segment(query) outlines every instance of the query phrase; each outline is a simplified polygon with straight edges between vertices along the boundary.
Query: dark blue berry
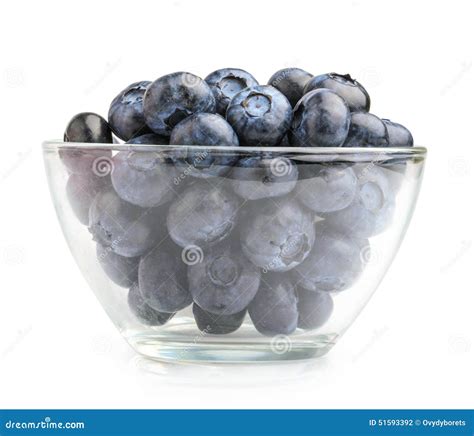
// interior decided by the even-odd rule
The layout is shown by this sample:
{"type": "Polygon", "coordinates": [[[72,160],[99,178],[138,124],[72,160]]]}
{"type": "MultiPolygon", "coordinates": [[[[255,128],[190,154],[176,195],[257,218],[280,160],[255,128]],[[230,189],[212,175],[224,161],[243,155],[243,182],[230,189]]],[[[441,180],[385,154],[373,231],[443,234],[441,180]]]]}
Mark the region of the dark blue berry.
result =
{"type": "Polygon", "coordinates": [[[138,320],[144,324],[152,326],[160,326],[164,324],[170,320],[174,315],[174,313],[165,313],[157,311],[147,305],[140,293],[139,289],[138,284],[134,284],[130,289],[128,295],[128,304],[131,311],[138,320]]]}
{"type": "Polygon", "coordinates": [[[138,269],[140,258],[138,257],[124,257],[114,253],[110,247],[105,247],[98,243],[96,249],[96,254],[99,262],[107,276],[116,284],[122,287],[129,288],[138,280],[138,269]]]}
{"type": "Polygon", "coordinates": [[[313,75],[299,68],[286,68],[278,71],[271,76],[267,84],[276,88],[286,96],[292,106],[295,106],[304,94],[304,90],[307,83],[312,79],[313,75]]]}
{"type": "Polygon", "coordinates": [[[218,315],[204,310],[195,303],[193,305],[193,312],[195,321],[199,329],[206,334],[229,334],[239,329],[242,324],[247,312],[246,310],[230,315],[218,315]]]}
{"type": "Polygon", "coordinates": [[[334,304],[332,296],[329,292],[311,291],[301,288],[297,289],[298,305],[298,310],[299,314],[298,321],[298,327],[306,330],[310,330],[318,328],[325,324],[329,319],[333,311],[334,304]]]}
{"type": "Polygon", "coordinates": [[[351,121],[349,131],[346,139],[343,145],[345,147],[385,147],[389,145],[388,134],[387,128],[381,119],[372,114],[364,112],[355,112],[351,114],[351,121]]]}

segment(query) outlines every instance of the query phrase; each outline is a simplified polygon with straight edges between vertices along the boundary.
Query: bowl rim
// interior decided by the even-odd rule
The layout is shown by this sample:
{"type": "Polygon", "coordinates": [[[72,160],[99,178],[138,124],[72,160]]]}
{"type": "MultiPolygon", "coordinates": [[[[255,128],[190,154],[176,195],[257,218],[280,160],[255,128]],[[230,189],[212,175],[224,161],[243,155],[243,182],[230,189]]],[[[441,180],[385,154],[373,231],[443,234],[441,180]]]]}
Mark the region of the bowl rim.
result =
{"type": "Polygon", "coordinates": [[[209,152],[215,151],[220,152],[260,153],[264,152],[287,153],[318,155],[379,155],[394,157],[425,157],[427,153],[427,148],[420,146],[392,147],[281,147],[264,147],[242,146],[232,146],[226,147],[218,146],[196,145],[154,145],[150,144],[102,143],[93,143],[65,142],[61,140],[47,140],[42,143],[43,151],[54,151],[72,149],[78,150],[130,151],[134,150],[139,151],[164,151],[183,150],[183,149],[199,151],[205,150],[209,152]]]}

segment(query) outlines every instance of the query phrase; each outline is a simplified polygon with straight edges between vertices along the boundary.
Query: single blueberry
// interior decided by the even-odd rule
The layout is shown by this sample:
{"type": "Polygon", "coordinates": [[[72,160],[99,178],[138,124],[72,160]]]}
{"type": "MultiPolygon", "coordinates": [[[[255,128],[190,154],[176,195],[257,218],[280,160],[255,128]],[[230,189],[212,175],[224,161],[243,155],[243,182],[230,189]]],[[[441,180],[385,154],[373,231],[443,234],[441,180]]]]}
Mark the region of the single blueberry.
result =
{"type": "Polygon", "coordinates": [[[193,312],[194,318],[199,329],[206,334],[229,334],[239,329],[242,324],[247,312],[245,309],[235,314],[229,315],[217,315],[204,310],[195,303],[193,305],[193,312]]]}
{"type": "Polygon", "coordinates": [[[333,91],[326,89],[318,89],[305,94],[295,107],[292,128],[289,133],[290,142],[293,146],[302,147],[338,147],[343,144],[348,134],[350,122],[350,114],[348,106],[342,98],[333,91]]]}
{"type": "Polygon", "coordinates": [[[389,145],[387,128],[383,122],[376,116],[372,114],[364,112],[355,112],[351,114],[351,121],[349,131],[343,147],[385,147],[389,145]]]}
{"type": "Polygon", "coordinates": [[[295,200],[285,197],[283,198],[271,199],[258,202],[252,204],[245,217],[240,224],[240,236],[243,253],[255,264],[265,271],[288,271],[305,260],[314,244],[315,234],[312,214],[304,208],[295,200]]]}
{"type": "Polygon", "coordinates": [[[257,80],[249,73],[241,69],[231,68],[223,68],[215,71],[211,73],[204,79],[210,87],[212,91],[216,101],[217,112],[222,115],[225,116],[227,108],[231,100],[236,94],[244,89],[251,87],[258,86],[257,80]]]}
{"type": "Polygon", "coordinates": [[[127,257],[136,257],[145,253],[155,245],[162,237],[162,228],[158,224],[163,212],[156,208],[146,210],[125,201],[119,197],[113,189],[109,188],[100,192],[93,200],[89,213],[89,230],[95,241],[100,243],[106,247],[110,247],[116,254],[127,257]]]}
{"type": "Polygon", "coordinates": [[[356,195],[353,202],[347,208],[327,214],[325,216],[330,225],[338,229],[343,233],[352,235],[355,237],[366,238],[380,233],[386,229],[390,224],[392,220],[394,212],[394,191],[387,177],[387,173],[372,163],[357,164],[353,168],[358,180],[358,185],[356,195]]]}
{"type": "Polygon", "coordinates": [[[320,222],[316,227],[316,240],[313,249],[307,258],[300,265],[296,266],[292,272],[295,284],[311,291],[342,291],[347,289],[354,284],[362,272],[364,266],[360,243],[350,235],[337,231],[320,222]]]}
{"type": "Polygon", "coordinates": [[[148,133],[150,131],[145,122],[143,110],[143,100],[146,89],[152,83],[149,81],[142,81],[133,83],[120,92],[113,100],[109,108],[108,119],[110,125],[115,134],[120,138],[127,141],[134,137],[148,133]]]}
{"type": "Polygon", "coordinates": [[[256,329],[264,335],[271,336],[280,334],[287,335],[293,333],[297,326],[298,319],[297,298],[295,288],[285,275],[277,274],[269,274],[262,277],[260,289],[251,303],[248,308],[249,315],[256,329]]]}
{"type": "MultiPolygon", "coordinates": [[[[110,144],[113,142],[111,129],[107,122],[101,116],[94,113],[87,112],[75,115],[70,121],[67,126],[64,135],[64,142],[91,143],[103,143],[110,144]]],[[[59,156],[66,168],[72,173],[89,175],[91,176],[97,173],[97,168],[106,161],[110,161],[111,156],[111,152],[107,150],[95,149],[85,149],[70,147],[72,148],[61,148],[59,151],[59,156]]]]}
{"type": "Polygon", "coordinates": [[[66,194],[70,205],[74,213],[80,222],[85,225],[89,225],[89,210],[93,200],[98,193],[107,186],[110,185],[110,177],[99,177],[94,175],[90,176],[81,174],[71,174],[66,185],[66,194]]]}
{"type": "Polygon", "coordinates": [[[140,292],[145,302],[152,308],[161,312],[167,312],[171,313],[176,312],[188,306],[192,303],[192,297],[188,290],[188,286],[186,278],[186,266],[183,262],[179,251],[175,248],[170,248],[168,241],[160,244],[149,253],[141,258],[139,268],[139,286],[140,292]]]}
{"type": "Polygon", "coordinates": [[[410,131],[404,126],[398,123],[393,122],[387,119],[382,119],[382,121],[385,125],[387,129],[388,135],[388,145],[391,147],[402,147],[413,146],[414,142],[413,137],[410,131]]]}
{"type": "Polygon", "coordinates": [[[316,212],[330,212],[343,209],[349,205],[353,200],[355,196],[357,188],[357,179],[355,174],[351,167],[343,164],[331,164],[327,165],[314,163],[316,164],[299,165],[299,169],[301,178],[298,182],[295,191],[295,196],[308,208],[316,212]]]}
{"type": "Polygon", "coordinates": [[[152,326],[160,326],[164,324],[170,320],[174,315],[174,313],[163,313],[155,310],[147,305],[140,293],[139,289],[138,284],[134,284],[130,289],[128,295],[128,304],[131,311],[135,316],[138,320],[144,324],[152,326]]]}
{"type": "Polygon", "coordinates": [[[144,145],[169,145],[169,138],[153,133],[149,133],[138,136],[137,136],[127,141],[127,144],[144,145]]]}
{"type": "Polygon", "coordinates": [[[226,152],[224,147],[234,147],[239,146],[239,141],[237,135],[227,121],[220,115],[204,113],[199,113],[189,117],[177,124],[172,131],[170,139],[170,145],[177,145],[202,146],[198,149],[189,149],[184,147],[180,150],[176,150],[176,164],[180,167],[187,169],[192,176],[200,178],[205,178],[221,176],[228,172],[237,159],[234,153],[230,152],[226,152]],[[224,148],[221,150],[208,150],[206,146],[213,147],[218,146],[224,148]]]}
{"type": "Polygon", "coordinates": [[[343,98],[348,105],[351,111],[363,111],[368,112],[370,109],[370,99],[369,95],[363,86],[348,74],[343,75],[335,73],[330,73],[317,76],[311,79],[306,85],[304,92],[307,93],[315,89],[327,88],[333,91],[343,98]]]}
{"type": "Polygon", "coordinates": [[[226,115],[227,120],[234,129],[239,137],[241,144],[248,146],[275,146],[279,144],[290,127],[292,116],[292,111],[291,106],[288,100],[282,93],[272,86],[265,85],[248,88],[236,94],[229,104],[226,115]]]}
{"type": "Polygon", "coordinates": [[[295,164],[289,159],[285,157],[278,157],[254,156],[240,159],[232,170],[230,177],[233,190],[241,197],[246,200],[255,200],[265,198],[282,196],[287,194],[295,188],[298,177],[298,170],[295,164]]]}
{"type": "Polygon", "coordinates": [[[206,182],[198,182],[186,188],[179,197],[170,206],[167,218],[167,226],[170,236],[177,245],[184,247],[195,245],[200,247],[216,243],[226,238],[231,232],[236,222],[239,203],[238,197],[233,193],[217,186],[211,186],[206,182]]]}
{"type": "Polygon", "coordinates": [[[297,289],[298,305],[298,310],[299,314],[298,321],[298,327],[307,330],[317,329],[326,323],[329,319],[333,311],[334,305],[333,298],[329,292],[311,291],[301,288],[297,289]]]}
{"type": "Polygon", "coordinates": [[[271,76],[267,84],[276,88],[286,96],[292,106],[295,106],[304,94],[305,85],[313,78],[313,75],[299,68],[286,68],[278,71],[271,76]]]}
{"type": "Polygon", "coordinates": [[[138,257],[124,257],[114,253],[110,247],[105,247],[98,242],[96,248],[96,253],[99,263],[106,274],[114,283],[122,287],[129,288],[138,281],[138,269],[140,258],[138,257]]]}
{"type": "Polygon", "coordinates": [[[229,315],[236,314],[244,310],[252,300],[257,292],[260,282],[260,270],[247,260],[237,248],[227,244],[219,244],[206,250],[200,262],[195,263],[188,267],[188,278],[190,291],[195,302],[203,309],[216,315],[229,315]]]}
{"type": "Polygon", "coordinates": [[[144,208],[155,207],[171,200],[175,195],[175,189],[174,180],[177,176],[178,172],[174,165],[166,160],[165,156],[158,152],[150,151],[121,151],[114,156],[113,160],[112,183],[118,195],[124,200],[128,202],[144,208]]]}
{"type": "Polygon", "coordinates": [[[204,112],[215,113],[216,102],[211,90],[207,83],[197,76],[190,73],[182,72],[178,72],[166,75],[158,79],[149,86],[144,97],[144,115],[147,124],[154,132],[164,136],[170,136],[172,129],[181,121],[187,117],[195,113],[204,112]]]}

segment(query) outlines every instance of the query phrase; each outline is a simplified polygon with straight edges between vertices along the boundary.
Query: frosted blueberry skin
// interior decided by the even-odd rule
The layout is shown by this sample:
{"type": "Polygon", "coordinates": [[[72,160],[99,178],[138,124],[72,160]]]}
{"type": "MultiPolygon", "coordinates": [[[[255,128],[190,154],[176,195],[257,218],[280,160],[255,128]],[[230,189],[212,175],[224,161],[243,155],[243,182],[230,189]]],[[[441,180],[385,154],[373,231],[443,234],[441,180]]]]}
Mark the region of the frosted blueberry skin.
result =
{"type": "Polygon", "coordinates": [[[216,106],[217,112],[223,116],[225,116],[228,106],[231,100],[236,94],[244,89],[251,87],[258,86],[257,80],[249,73],[241,69],[231,68],[223,68],[215,71],[211,73],[204,79],[210,87],[216,100],[216,106]]]}
{"type": "Polygon", "coordinates": [[[351,287],[356,281],[361,274],[364,266],[361,254],[361,244],[349,234],[338,231],[325,224],[319,223],[316,226],[316,241],[313,249],[304,262],[296,266],[292,272],[295,284],[310,291],[342,291],[351,287]]]}
{"type": "Polygon", "coordinates": [[[113,169],[111,177],[113,186],[118,195],[124,200],[135,205],[145,208],[155,207],[172,200],[176,194],[174,180],[177,176],[178,172],[174,165],[168,162],[164,156],[160,153],[151,151],[121,151],[113,157],[113,169]]]}
{"type": "Polygon", "coordinates": [[[272,86],[264,85],[245,89],[235,95],[229,104],[226,115],[226,119],[236,132],[242,145],[251,146],[276,146],[280,143],[290,127],[292,118],[292,109],[288,100],[282,93],[272,86]]]}
{"type": "Polygon", "coordinates": [[[393,122],[387,119],[381,119],[387,129],[388,139],[388,145],[391,147],[410,147],[414,145],[413,137],[410,131],[404,126],[398,123],[393,122]]]}
{"type": "Polygon", "coordinates": [[[176,125],[171,134],[170,141],[170,145],[179,145],[202,146],[201,150],[191,150],[184,148],[176,151],[174,160],[177,166],[186,168],[192,176],[199,178],[207,178],[221,176],[227,173],[232,165],[236,162],[237,156],[225,152],[225,147],[235,147],[239,146],[239,141],[237,135],[227,121],[220,115],[204,113],[201,113],[190,116],[176,125]],[[212,147],[216,146],[223,147],[223,150],[217,150],[209,151],[206,146],[212,147]]]}
{"type": "Polygon", "coordinates": [[[338,147],[343,145],[349,131],[350,119],[350,112],[348,107],[344,100],[333,91],[326,89],[318,89],[305,94],[302,98],[296,105],[294,109],[292,128],[289,132],[289,139],[292,146],[301,147],[338,147]]]}
{"type": "Polygon", "coordinates": [[[389,141],[387,128],[383,121],[373,114],[362,112],[355,112],[351,114],[351,119],[349,131],[346,139],[343,145],[345,147],[386,147],[389,145],[389,141]]]}
{"type": "Polygon", "coordinates": [[[298,170],[295,164],[287,158],[279,157],[254,156],[239,160],[230,173],[231,185],[235,193],[245,200],[256,200],[264,198],[279,197],[288,194],[295,188],[298,178],[298,170]]]}
{"type": "Polygon", "coordinates": [[[150,85],[145,93],[144,100],[144,114],[146,123],[151,130],[156,133],[165,136],[170,136],[172,129],[182,120],[193,114],[202,112],[215,113],[216,107],[215,99],[211,90],[207,83],[197,76],[190,73],[182,72],[178,72],[166,75],[158,79],[150,85]]]}
{"type": "Polygon", "coordinates": [[[315,233],[312,214],[295,200],[287,197],[276,199],[271,199],[254,203],[241,218],[239,227],[241,244],[243,253],[257,266],[265,271],[275,271],[279,272],[288,271],[305,260],[312,248],[315,240],[315,233]]]}
{"type": "Polygon", "coordinates": [[[164,136],[159,135],[154,133],[147,133],[133,138],[127,141],[127,144],[144,145],[169,145],[169,138],[164,136]]]}
{"type": "Polygon", "coordinates": [[[237,248],[225,243],[217,245],[205,250],[202,261],[188,267],[188,274],[189,288],[195,302],[203,309],[216,315],[230,315],[239,313],[247,307],[256,294],[260,284],[260,272],[237,248]]]}
{"type": "Polygon", "coordinates": [[[158,224],[162,213],[158,208],[144,209],[127,202],[120,198],[113,189],[109,188],[100,192],[93,200],[89,213],[89,231],[92,235],[94,240],[111,249],[117,254],[127,257],[135,257],[140,256],[148,251],[160,240],[162,230],[158,224]]]}
{"type": "Polygon", "coordinates": [[[98,243],[96,247],[96,253],[99,263],[106,274],[113,282],[119,286],[126,288],[130,288],[138,279],[138,267],[140,259],[139,257],[125,257],[115,254],[110,247],[105,247],[98,243]]]}
{"type": "Polygon", "coordinates": [[[363,111],[368,112],[370,109],[370,98],[368,93],[363,86],[349,75],[350,74],[343,75],[335,73],[330,73],[316,76],[306,83],[304,92],[307,93],[315,89],[319,89],[324,88],[329,89],[335,92],[345,100],[351,112],[358,111],[363,111]]]}
{"type": "Polygon", "coordinates": [[[235,225],[237,218],[237,213],[240,203],[238,197],[232,192],[217,186],[211,186],[206,182],[200,182],[187,186],[181,194],[170,206],[167,217],[167,226],[169,234],[176,244],[185,248],[191,245],[203,247],[217,243],[229,236],[235,225]]]}
{"type": "Polygon", "coordinates": [[[157,311],[147,305],[140,293],[139,289],[138,284],[134,284],[130,289],[128,295],[128,304],[130,309],[133,314],[138,320],[144,324],[152,326],[159,326],[163,325],[171,319],[175,314],[173,313],[165,313],[157,311]]]}
{"type": "Polygon", "coordinates": [[[141,258],[139,266],[138,279],[140,292],[144,300],[149,306],[158,311],[171,313],[176,312],[188,306],[192,303],[192,297],[188,290],[188,284],[186,278],[186,266],[181,259],[180,252],[174,247],[170,249],[170,243],[165,242],[160,244],[149,253],[141,258]]]}
{"type": "Polygon", "coordinates": [[[110,185],[110,176],[101,177],[94,175],[71,174],[66,185],[66,194],[70,205],[75,215],[80,222],[85,225],[89,225],[89,209],[95,197],[101,190],[110,185]]]}
{"type": "Polygon", "coordinates": [[[286,96],[292,106],[294,107],[304,94],[305,85],[313,78],[313,75],[299,68],[286,68],[278,71],[271,76],[267,84],[276,88],[286,96]]]}
{"type": "Polygon", "coordinates": [[[393,218],[395,207],[395,194],[387,175],[386,171],[369,163],[352,166],[358,180],[358,185],[356,195],[353,202],[349,206],[344,209],[330,213],[324,215],[329,224],[333,227],[339,230],[344,234],[349,234],[355,237],[361,238],[365,238],[373,236],[382,232],[389,226],[393,218]]]}
{"type": "Polygon", "coordinates": [[[195,303],[193,305],[193,313],[196,324],[203,333],[220,335],[223,334],[229,334],[239,329],[242,324],[247,312],[245,309],[235,314],[229,315],[217,315],[204,310],[195,303]]]}
{"type": "Polygon", "coordinates": [[[309,330],[316,329],[324,325],[329,319],[333,311],[334,305],[333,298],[329,292],[311,291],[301,288],[297,289],[298,305],[298,328],[309,330]]]}
{"type": "Polygon", "coordinates": [[[327,165],[315,164],[299,165],[300,179],[295,190],[295,197],[305,206],[315,212],[331,212],[345,208],[352,202],[356,194],[357,188],[357,179],[355,174],[351,167],[343,164],[333,164],[327,165]]]}
{"type": "Polygon", "coordinates": [[[146,89],[152,83],[149,81],[139,81],[128,86],[117,95],[113,100],[109,108],[108,117],[109,124],[116,135],[124,141],[128,141],[133,137],[142,135],[151,132],[146,125],[143,110],[143,99],[146,89]]]}
{"type": "MultiPolygon", "coordinates": [[[[104,143],[108,144],[113,142],[112,131],[106,120],[97,114],[89,112],[76,114],[69,122],[64,133],[64,142],[91,143],[104,143]]],[[[109,159],[111,156],[111,152],[102,150],[66,149],[64,148],[59,150],[59,157],[70,173],[81,174],[94,176],[95,164],[100,158],[109,159]]]]}
{"type": "Polygon", "coordinates": [[[256,329],[264,335],[271,336],[281,334],[288,335],[294,332],[297,327],[298,318],[297,297],[295,288],[285,275],[277,274],[268,274],[262,276],[261,285],[258,292],[248,308],[249,315],[256,329]]]}

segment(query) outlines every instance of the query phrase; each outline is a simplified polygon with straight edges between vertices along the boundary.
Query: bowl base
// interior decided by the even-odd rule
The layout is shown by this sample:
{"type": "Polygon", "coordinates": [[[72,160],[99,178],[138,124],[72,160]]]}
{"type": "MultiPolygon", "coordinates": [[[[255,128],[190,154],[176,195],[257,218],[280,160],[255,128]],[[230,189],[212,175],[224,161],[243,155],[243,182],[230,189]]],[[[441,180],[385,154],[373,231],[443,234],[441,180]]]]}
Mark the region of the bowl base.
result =
{"type": "Polygon", "coordinates": [[[235,333],[228,335],[214,335],[198,333],[193,321],[182,320],[178,323],[171,323],[156,330],[126,335],[131,346],[140,354],[148,358],[164,362],[201,363],[205,362],[220,363],[250,363],[306,360],[323,356],[334,346],[338,335],[322,335],[303,333],[295,333],[290,336],[280,335],[272,337],[256,336],[254,327],[246,323],[235,333]]]}

